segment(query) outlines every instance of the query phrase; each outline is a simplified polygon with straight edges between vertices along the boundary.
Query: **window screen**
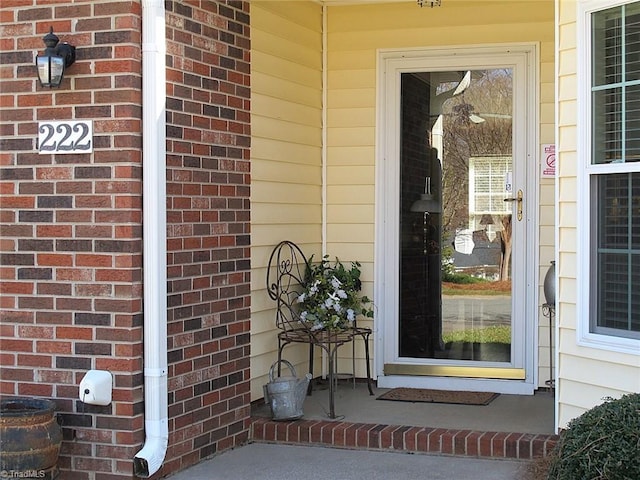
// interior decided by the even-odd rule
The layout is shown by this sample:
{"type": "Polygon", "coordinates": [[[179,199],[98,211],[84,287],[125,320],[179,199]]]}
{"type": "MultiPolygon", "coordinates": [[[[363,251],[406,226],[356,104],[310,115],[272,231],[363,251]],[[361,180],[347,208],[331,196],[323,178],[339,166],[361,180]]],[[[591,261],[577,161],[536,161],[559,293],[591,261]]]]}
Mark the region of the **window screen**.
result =
{"type": "Polygon", "coordinates": [[[595,324],[596,333],[607,333],[608,329],[618,330],[617,334],[624,336],[640,337],[640,173],[594,175],[596,194],[598,198],[594,221],[597,226],[597,238],[596,263],[598,273],[595,277],[597,281],[597,302],[595,324]]]}
{"type": "Polygon", "coordinates": [[[592,116],[593,120],[592,139],[592,164],[599,164],[625,162],[635,162],[640,160],[640,2],[610,9],[593,14],[592,33],[592,49],[593,53],[592,74],[592,116]]]}
{"type": "Polygon", "coordinates": [[[591,295],[591,330],[597,333],[636,338],[640,338],[640,173],[631,165],[640,160],[640,2],[636,2],[592,14],[592,46],[593,58],[591,91],[592,107],[592,165],[621,164],[611,173],[591,172],[592,211],[591,216],[593,249],[591,263],[592,278],[591,295]]]}

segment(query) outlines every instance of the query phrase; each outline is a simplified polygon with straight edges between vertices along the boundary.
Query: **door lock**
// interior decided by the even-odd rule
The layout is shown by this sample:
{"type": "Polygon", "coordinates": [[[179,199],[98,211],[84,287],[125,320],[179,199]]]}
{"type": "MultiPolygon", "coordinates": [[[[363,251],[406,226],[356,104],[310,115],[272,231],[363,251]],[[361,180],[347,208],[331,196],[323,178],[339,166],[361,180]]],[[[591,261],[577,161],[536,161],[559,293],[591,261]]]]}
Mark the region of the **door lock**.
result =
{"type": "Polygon", "coordinates": [[[523,202],[523,190],[519,189],[516,197],[508,198],[504,199],[505,202],[512,202],[516,201],[517,203],[517,217],[518,221],[521,221],[523,216],[523,210],[522,206],[523,202]]]}

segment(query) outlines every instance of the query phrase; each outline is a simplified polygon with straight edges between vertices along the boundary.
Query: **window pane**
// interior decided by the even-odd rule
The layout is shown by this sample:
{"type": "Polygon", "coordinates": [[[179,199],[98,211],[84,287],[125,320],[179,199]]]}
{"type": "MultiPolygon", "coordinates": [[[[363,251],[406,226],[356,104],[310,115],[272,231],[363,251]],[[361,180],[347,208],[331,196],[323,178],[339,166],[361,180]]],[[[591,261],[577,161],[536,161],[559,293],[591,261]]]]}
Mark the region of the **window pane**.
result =
{"type": "Polygon", "coordinates": [[[629,301],[628,294],[628,280],[627,271],[628,267],[626,254],[610,254],[604,253],[599,255],[600,281],[600,296],[598,322],[597,326],[624,330],[628,330],[627,326],[629,313],[628,308],[629,301]]]}
{"type": "Polygon", "coordinates": [[[622,97],[620,88],[613,88],[594,92],[593,97],[593,147],[592,164],[602,164],[623,161],[622,124],[622,97]]]}
{"type": "Polygon", "coordinates": [[[629,211],[628,204],[629,197],[628,190],[628,176],[625,174],[618,174],[600,177],[598,198],[600,199],[600,218],[598,219],[599,231],[599,249],[627,249],[629,240],[629,220],[628,215],[629,211]]]}
{"type": "Polygon", "coordinates": [[[621,7],[617,7],[599,12],[592,16],[592,49],[593,53],[592,72],[592,80],[593,86],[598,86],[615,84],[621,82],[622,78],[622,11],[621,7]]]}
{"type": "Polygon", "coordinates": [[[635,255],[631,260],[631,284],[637,287],[635,288],[631,288],[631,301],[632,309],[630,313],[631,331],[636,332],[640,332],[640,308],[637,307],[640,305],[640,289],[636,286],[640,285],[640,255],[635,255]]]}
{"type": "Polygon", "coordinates": [[[592,17],[593,60],[592,69],[592,116],[593,120],[592,137],[592,164],[640,161],[640,83],[640,5],[640,1],[595,13],[592,17]]]}
{"type": "MultiPolygon", "coordinates": [[[[640,182],[639,178],[640,174],[636,173],[630,175],[631,179],[631,198],[630,213],[629,211],[631,225],[630,226],[630,247],[635,250],[640,250],[640,182]]],[[[640,269],[636,269],[634,273],[640,275],[640,269]]],[[[640,283],[636,283],[635,286],[640,286],[640,283]]],[[[640,287],[636,290],[640,291],[640,287]]]]}
{"type": "MultiPolygon", "coordinates": [[[[640,173],[629,173],[630,169],[621,164],[617,174],[592,174],[591,191],[593,209],[591,213],[592,232],[591,293],[591,332],[640,339],[640,173]]],[[[592,15],[592,33],[591,115],[592,131],[591,164],[626,163],[640,161],[640,1],[603,10],[592,15]]]]}
{"type": "Polygon", "coordinates": [[[625,13],[626,17],[625,24],[625,47],[626,51],[625,80],[628,82],[640,79],[640,3],[635,3],[625,6],[625,13]]]}
{"type": "Polygon", "coordinates": [[[625,141],[625,162],[640,161],[640,85],[626,87],[626,104],[625,141]]]}
{"type": "Polygon", "coordinates": [[[596,258],[597,272],[593,295],[597,300],[596,318],[594,320],[595,331],[614,329],[619,331],[620,336],[640,337],[640,177],[640,173],[625,173],[594,176],[597,209],[594,210],[593,224],[597,225],[596,246],[596,258]]]}

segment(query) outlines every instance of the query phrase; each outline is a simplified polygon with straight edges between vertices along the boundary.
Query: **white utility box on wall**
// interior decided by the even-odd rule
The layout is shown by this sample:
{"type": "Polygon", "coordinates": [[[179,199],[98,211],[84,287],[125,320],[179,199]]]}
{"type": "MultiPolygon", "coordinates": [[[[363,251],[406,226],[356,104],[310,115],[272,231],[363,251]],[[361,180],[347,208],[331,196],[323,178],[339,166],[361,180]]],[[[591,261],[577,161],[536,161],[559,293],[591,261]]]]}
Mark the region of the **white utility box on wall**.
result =
{"type": "Polygon", "coordinates": [[[112,375],[110,372],[101,370],[91,370],[86,373],[79,386],[79,399],[84,403],[95,405],[107,405],[111,403],[112,399],[112,375]]]}

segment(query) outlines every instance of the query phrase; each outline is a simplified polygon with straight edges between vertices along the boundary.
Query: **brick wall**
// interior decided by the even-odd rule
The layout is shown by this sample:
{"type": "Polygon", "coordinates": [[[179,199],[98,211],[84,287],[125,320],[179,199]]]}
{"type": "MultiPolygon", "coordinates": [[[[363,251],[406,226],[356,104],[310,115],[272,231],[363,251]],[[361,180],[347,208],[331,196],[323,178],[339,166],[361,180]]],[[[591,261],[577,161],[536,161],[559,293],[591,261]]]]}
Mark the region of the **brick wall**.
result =
{"type": "Polygon", "coordinates": [[[250,294],[250,224],[249,207],[250,85],[249,2],[167,2],[168,96],[167,102],[168,233],[168,298],[170,446],[164,472],[183,466],[247,440],[250,410],[249,368],[250,294]]]}
{"type": "MultiPolygon", "coordinates": [[[[64,480],[132,478],[132,459],[144,440],[142,296],[141,2],[64,2],[4,0],[0,18],[0,174],[1,394],[55,398],[65,437],[59,462],[64,480]],[[38,120],[93,119],[95,152],[83,155],[38,155],[36,141],[38,120]],[[60,39],[76,46],[77,62],[68,69],[60,89],[41,89],[33,62],[51,25],[60,39]],[[90,368],[110,370],[114,375],[114,401],[107,407],[85,405],[77,400],[79,381],[90,368]]],[[[249,31],[248,2],[201,2],[167,2],[168,67],[167,127],[169,383],[170,446],[161,475],[246,440],[249,410],[249,31]]]]}

